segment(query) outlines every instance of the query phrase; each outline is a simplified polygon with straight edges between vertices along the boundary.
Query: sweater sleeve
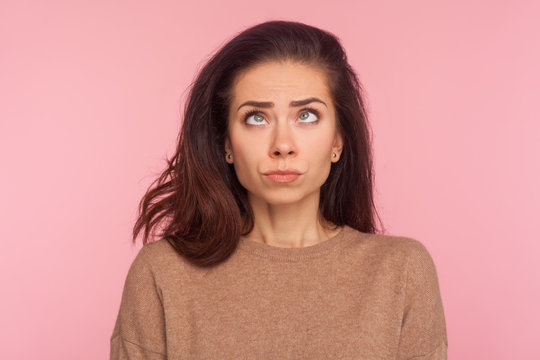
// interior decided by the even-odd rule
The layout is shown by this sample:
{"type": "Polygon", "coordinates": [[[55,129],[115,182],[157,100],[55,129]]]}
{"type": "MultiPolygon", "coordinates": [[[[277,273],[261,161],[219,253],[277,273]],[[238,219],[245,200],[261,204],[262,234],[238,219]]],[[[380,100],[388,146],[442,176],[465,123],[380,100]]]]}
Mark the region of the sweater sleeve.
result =
{"type": "Polygon", "coordinates": [[[408,254],[407,271],[406,298],[404,303],[402,323],[397,360],[447,360],[447,338],[445,318],[436,269],[433,260],[425,247],[421,242],[413,240],[408,254]]]}
{"type": "Polygon", "coordinates": [[[161,360],[166,358],[165,323],[161,292],[156,283],[155,274],[149,261],[149,244],[140,249],[129,270],[124,285],[120,307],[113,332],[110,341],[110,360],[136,359],[161,360]]]}

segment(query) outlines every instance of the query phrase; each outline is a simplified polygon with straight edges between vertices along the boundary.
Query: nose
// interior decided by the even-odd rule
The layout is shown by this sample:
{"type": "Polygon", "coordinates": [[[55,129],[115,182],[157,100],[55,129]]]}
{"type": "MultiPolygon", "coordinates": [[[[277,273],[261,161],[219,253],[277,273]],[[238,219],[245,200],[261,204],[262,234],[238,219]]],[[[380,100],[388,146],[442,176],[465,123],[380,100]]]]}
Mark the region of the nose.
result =
{"type": "Polygon", "coordinates": [[[292,132],[289,125],[285,122],[281,123],[282,124],[277,124],[274,129],[272,141],[270,148],[270,156],[274,158],[278,157],[291,156],[295,156],[297,152],[292,132]]]}

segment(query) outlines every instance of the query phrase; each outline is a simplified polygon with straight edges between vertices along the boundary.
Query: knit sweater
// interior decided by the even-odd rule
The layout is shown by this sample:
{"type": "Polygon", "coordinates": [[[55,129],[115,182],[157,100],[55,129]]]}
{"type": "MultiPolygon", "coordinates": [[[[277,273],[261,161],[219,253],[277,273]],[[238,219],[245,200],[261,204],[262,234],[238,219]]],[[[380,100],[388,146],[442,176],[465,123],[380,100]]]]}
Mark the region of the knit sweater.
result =
{"type": "Polygon", "coordinates": [[[447,337],[445,320],[435,265],[425,246],[417,240],[406,237],[363,233],[346,226],[336,235],[315,245],[299,248],[276,247],[242,238],[233,256],[213,268],[201,268],[192,265],[175,251],[165,239],[148,243],[139,251],[127,274],[118,315],[110,341],[110,359],[400,359],[447,359],[447,337]]]}

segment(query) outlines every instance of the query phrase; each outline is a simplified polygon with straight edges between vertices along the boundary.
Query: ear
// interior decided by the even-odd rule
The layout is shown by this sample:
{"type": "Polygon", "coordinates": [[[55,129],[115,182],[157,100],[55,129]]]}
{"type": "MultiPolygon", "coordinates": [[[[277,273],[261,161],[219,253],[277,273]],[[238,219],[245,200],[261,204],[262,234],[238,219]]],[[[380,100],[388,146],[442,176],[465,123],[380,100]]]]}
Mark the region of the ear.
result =
{"type": "Polygon", "coordinates": [[[228,136],[227,136],[224,143],[225,153],[224,155],[227,163],[231,164],[233,163],[232,148],[230,141],[228,136]]]}
{"type": "Polygon", "coordinates": [[[333,142],[331,160],[333,162],[337,162],[340,158],[341,154],[343,150],[343,138],[340,132],[339,131],[337,132],[333,142]],[[336,154],[335,156],[332,154],[336,154]]]}

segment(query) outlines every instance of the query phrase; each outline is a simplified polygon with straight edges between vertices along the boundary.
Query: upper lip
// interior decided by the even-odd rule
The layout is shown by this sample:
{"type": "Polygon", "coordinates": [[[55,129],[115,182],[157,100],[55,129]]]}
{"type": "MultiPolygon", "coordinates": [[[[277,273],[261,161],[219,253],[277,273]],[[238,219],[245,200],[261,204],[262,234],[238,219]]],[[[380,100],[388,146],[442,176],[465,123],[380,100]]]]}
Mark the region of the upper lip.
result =
{"type": "Polygon", "coordinates": [[[303,174],[299,171],[294,169],[287,169],[283,170],[275,169],[277,170],[272,170],[265,172],[264,171],[264,175],[299,175],[303,174]]]}

